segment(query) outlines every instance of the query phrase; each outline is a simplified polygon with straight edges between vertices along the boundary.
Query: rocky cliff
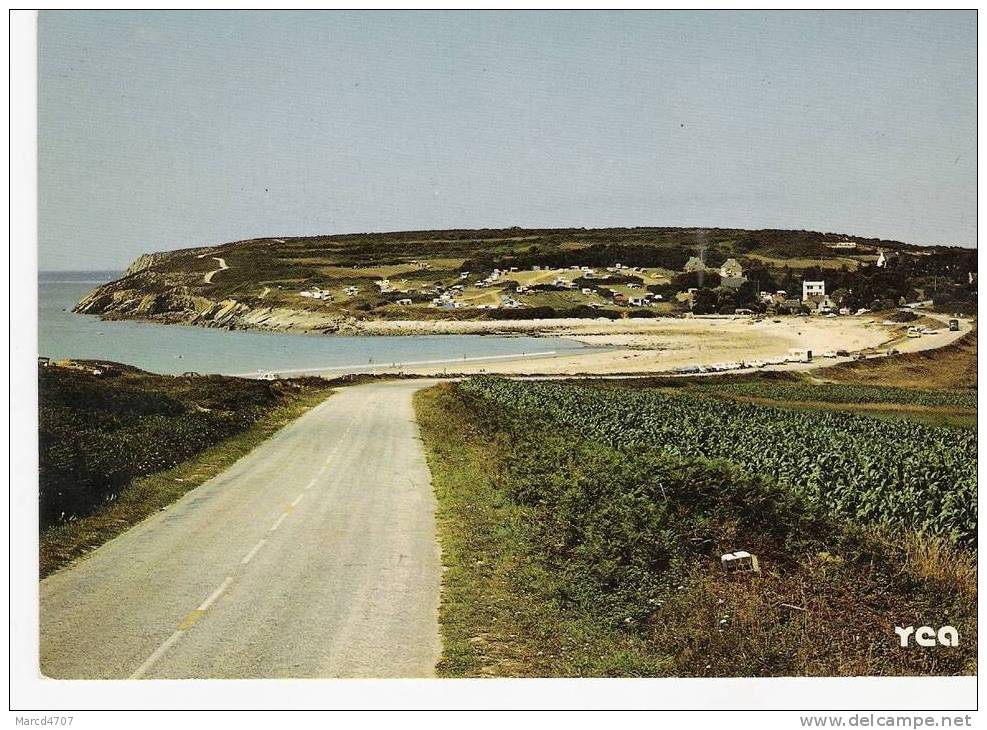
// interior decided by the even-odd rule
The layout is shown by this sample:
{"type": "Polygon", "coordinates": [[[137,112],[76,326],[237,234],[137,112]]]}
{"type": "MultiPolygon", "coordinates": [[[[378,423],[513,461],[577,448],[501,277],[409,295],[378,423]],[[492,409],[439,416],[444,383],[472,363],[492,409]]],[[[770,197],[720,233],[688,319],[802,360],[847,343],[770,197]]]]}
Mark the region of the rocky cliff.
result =
{"type": "MultiPolygon", "coordinates": [[[[74,307],[74,312],[99,316],[105,319],[136,319],[171,324],[185,324],[233,329],[265,329],[269,330],[331,333],[349,330],[352,325],[350,318],[324,313],[290,309],[282,306],[257,306],[257,302],[244,302],[232,297],[212,298],[208,294],[208,287],[202,288],[202,273],[176,271],[173,252],[158,254],[144,254],[130,264],[124,276],[94,289],[74,307]]],[[[180,252],[186,259],[194,250],[180,252]]]]}

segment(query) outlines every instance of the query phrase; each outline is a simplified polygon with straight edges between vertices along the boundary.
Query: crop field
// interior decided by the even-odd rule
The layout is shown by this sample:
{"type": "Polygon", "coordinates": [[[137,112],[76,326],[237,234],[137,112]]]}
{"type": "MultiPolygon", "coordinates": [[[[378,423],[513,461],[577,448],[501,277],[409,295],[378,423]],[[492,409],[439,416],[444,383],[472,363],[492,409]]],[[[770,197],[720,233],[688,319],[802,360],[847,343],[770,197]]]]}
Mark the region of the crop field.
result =
{"type": "MultiPolygon", "coordinates": [[[[863,525],[827,509],[807,488],[797,489],[741,464],[760,452],[762,460],[800,458],[810,472],[816,460],[805,451],[787,456],[770,448],[778,433],[757,436],[756,427],[743,431],[731,403],[688,394],[679,395],[606,386],[476,380],[421,390],[415,402],[437,499],[437,521],[445,568],[439,618],[443,639],[442,676],[639,677],[951,675],[976,673],[976,554],[945,539],[887,525],[863,525]],[[964,638],[958,649],[901,651],[891,627],[937,621],[955,626],[964,638]],[[760,557],[760,574],[729,575],[720,568],[720,555],[743,548],[760,557]],[[696,456],[712,438],[731,445],[730,461],[696,456]],[[697,445],[691,449],[670,433],[676,428],[697,445]]],[[[787,421],[785,439],[794,444],[800,422],[787,421]]]]}
{"type": "Polygon", "coordinates": [[[914,406],[972,408],[977,406],[977,393],[947,390],[921,390],[881,386],[834,384],[818,384],[808,385],[800,383],[753,381],[718,384],[709,388],[711,392],[749,397],[791,401],[808,400],[840,404],[860,404],[875,403],[914,406]]]}
{"type": "Polygon", "coordinates": [[[862,524],[885,524],[939,536],[961,545],[974,545],[976,538],[976,431],[924,425],[903,420],[877,420],[841,411],[800,411],[729,401],[685,390],[673,394],[647,389],[598,388],[552,383],[519,382],[497,379],[472,379],[461,388],[508,409],[541,415],[608,446],[623,448],[657,448],[676,457],[729,460],[753,476],[782,484],[828,510],[862,524]]]}

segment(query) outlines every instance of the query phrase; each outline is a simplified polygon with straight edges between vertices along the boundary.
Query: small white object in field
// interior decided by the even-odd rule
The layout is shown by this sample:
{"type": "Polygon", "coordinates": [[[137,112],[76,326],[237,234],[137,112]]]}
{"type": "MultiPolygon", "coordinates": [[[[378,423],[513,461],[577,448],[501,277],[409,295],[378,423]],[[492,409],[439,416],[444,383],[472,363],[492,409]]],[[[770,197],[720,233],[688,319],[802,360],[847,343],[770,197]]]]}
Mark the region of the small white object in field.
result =
{"type": "Polygon", "coordinates": [[[721,555],[721,562],[724,572],[730,573],[741,572],[760,572],[759,563],[757,557],[746,551],[738,551],[721,555]]]}

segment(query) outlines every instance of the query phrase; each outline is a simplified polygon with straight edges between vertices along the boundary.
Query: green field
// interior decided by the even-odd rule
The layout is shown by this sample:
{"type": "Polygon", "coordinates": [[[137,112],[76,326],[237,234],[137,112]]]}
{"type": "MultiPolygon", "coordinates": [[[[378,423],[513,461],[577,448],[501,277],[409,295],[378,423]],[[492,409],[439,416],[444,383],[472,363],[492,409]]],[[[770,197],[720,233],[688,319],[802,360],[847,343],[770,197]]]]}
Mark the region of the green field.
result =
{"type": "MultiPolygon", "coordinates": [[[[439,505],[439,527],[446,569],[440,618],[445,650],[439,671],[448,676],[835,676],[975,673],[976,579],[974,554],[958,545],[968,539],[975,510],[967,469],[975,468],[975,451],[965,451],[948,467],[961,480],[957,498],[917,463],[908,463],[902,475],[923,499],[904,499],[919,510],[909,515],[884,492],[893,486],[848,462],[850,480],[828,480],[820,464],[836,466],[836,445],[816,455],[806,449],[799,412],[717,402],[705,396],[554,383],[473,380],[420,392],[417,406],[439,505]],[[939,622],[961,625],[961,650],[901,652],[891,627],[939,622]],[[742,549],[758,554],[763,569],[757,577],[724,575],[719,566],[720,554],[742,549]],[[781,425],[768,435],[760,432],[775,420],[781,425]]],[[[862,444],[887,423],[835,413],[824,427],[844,426],[862,444]]],[[[888,436],[918,438],[926,432],[902,420],[888,436]]],[[[953,434],[969,449],[968,432],[953,434]]]]}
{"type": "MultiPolygon", "coordinates": [[[[841,411],[799,411],[717,399],[691,390],[671,394],[649,389],[602,389],[555,383],[524,383],[495,379],[473,379],[463,386],[467,391],[523,413],[542,415],[587,437],[617,448],[655,448],[682,458],[724,459],[755,475],[786,486],[827,509],[865,524],[885,524],[918,530],[969,545],[976,541],[976,432],[970,430],[873,419],[841,411]]],[[[777,386],[787,391],[800,386],[777,386]]],[[[816,389],[802,386],[803,394],[816,389]]]]}

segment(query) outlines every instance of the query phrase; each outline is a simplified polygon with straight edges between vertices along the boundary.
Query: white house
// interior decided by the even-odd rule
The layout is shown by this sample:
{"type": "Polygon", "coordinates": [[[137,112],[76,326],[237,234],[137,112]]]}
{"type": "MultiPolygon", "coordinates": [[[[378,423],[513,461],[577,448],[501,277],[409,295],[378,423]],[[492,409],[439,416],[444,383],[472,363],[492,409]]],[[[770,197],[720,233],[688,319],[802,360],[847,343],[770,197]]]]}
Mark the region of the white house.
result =
{"type": "Polygon", "coordinates": [[[802,301],[806,300],[814,296],[825,296],[825,281],[803,281],[802,294],[802,301]]]}

